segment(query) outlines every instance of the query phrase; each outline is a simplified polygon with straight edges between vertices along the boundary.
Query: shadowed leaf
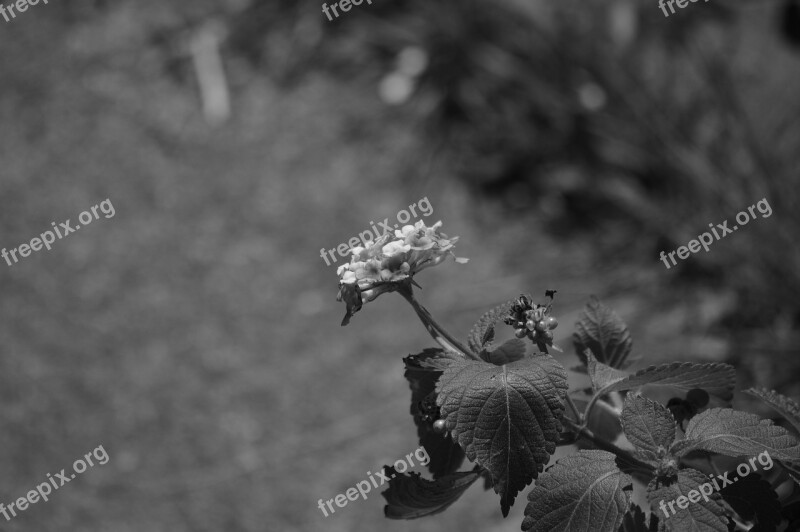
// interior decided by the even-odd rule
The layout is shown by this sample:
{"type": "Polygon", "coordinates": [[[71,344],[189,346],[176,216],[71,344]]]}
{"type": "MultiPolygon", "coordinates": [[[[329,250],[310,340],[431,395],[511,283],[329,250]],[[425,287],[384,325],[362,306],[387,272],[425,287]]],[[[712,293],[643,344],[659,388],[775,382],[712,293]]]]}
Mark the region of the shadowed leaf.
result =
{"type": "Polygon", "coordinates": [[[621,391],[633,389],[648,385],[663,385],[685,390],[700,388],[728,402],[732,398],[736,379],[734,366],[721,363],[707,363],[703,364],[674,362],[666,364],[650,366],[604,388],[601,392],[605,394],[614,391],[621,391]]]}
{"type": "Polygon", "coordinates": [[[658,528],[658,518],[655,513],[650,515],[649,524],[645,514],[639,506],[634,503],[625,515],[617,532],[657,532],[658,528]]]}
{"type": "Polygon", "coordinates": [[[386,475],[392,477],[389,483],[389,488],[383,491],[382,496],[388,501],[383,511],[386,517],[392,519],[413,519],[440,513],[454,502],[481,476],[476,471],[454,473],[433,481],[422,478],[418,473],[402,474],[397,473],[393,467],[386,467],[386,475]]]}
{"type": "Polygon", "coordinates": [[[750,532],[774,532],[781,521],[781,506],[777,494],[769,483],[756,474],[751,474],[745,477],[738,478],[736,482],[721,489],[720,493],[727,503],[744,519],[757,524],[750,532]]]}
{"type": "Polygon", "coordinates": [[[449,434],[441,435],[433,431],[432,422],[422,419],[425,413],[420,410],[420,403],[428,398],[435,405],[435,385],[443,370],[455,360],[462,360],[460,356],[441,349],[426,349],[422,353],[404,358],[405,368],[405,377],[408,381],[412,392],[410,412],[416,425],[420,443],[425,449],[430,457],[427,467],[434,477],[438,478],[456,471],[462,464],[465,455],[463,449],[453,441],[449,434]]]}

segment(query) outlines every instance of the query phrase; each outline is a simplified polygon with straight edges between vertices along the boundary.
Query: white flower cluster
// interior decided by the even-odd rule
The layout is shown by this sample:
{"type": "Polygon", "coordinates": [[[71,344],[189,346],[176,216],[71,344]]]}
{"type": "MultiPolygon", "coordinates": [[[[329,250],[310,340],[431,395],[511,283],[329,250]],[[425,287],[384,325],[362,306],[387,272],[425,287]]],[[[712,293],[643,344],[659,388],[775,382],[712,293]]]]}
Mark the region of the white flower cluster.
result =
{"type": "Polygon", "coordinates": [[[423,221],[419,221],[414,225],[407,225],[394,231],[394,235],[387,233],[376,240],[367,242],[365,247],[353,247],[351,263],[340,266],[337,270],[340,287],[344,285],[358,285],[363,302],[372,301],[385,290],[380,289],[382,285],[405,280],[424,269],[441,263],[451,254],[458,263],[466,263],[468,259],[455,257],[451,250],[459,237],[449,238],[438,230],[443,225],[441,221],[428,228],[423,221]]]}

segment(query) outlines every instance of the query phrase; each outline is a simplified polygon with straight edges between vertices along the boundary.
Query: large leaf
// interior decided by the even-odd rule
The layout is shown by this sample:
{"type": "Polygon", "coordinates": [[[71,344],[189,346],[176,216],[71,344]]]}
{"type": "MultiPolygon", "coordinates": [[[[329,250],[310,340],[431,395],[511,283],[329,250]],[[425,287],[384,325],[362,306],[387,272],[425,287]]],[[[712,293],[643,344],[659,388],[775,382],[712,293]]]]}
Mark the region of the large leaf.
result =
{"type": "Polygon", "coordinates": [[[796,430],[800,431],[800,406],[792,399],[776,392],[763,389],[756,389],[752,388],[745,391],[745,393],[758,397],[768,404],[794,426],[796,430]]]}
{"type": "Polygon", "coordinates": [[[601,390],[603,394],[615,391],[621,391],[633,389],[646,385],[663,385],[685,390],[700,388],[726,401],[732,398],[735,385],[735,369],[731,365],[720,363],[703,363],[705,364],[676,362],[667,364],[650,366],[635,373],[622,380],[614,382],[601,390]]]}
{"type": "Polygon", "coordinates": [[[386,467],[386,475],[391,477],[388,489],[383,491],[382,495],[387,501],[384,511],[385,517],[393,519],[412,519],[431,515],[441,512],[458,499],[480,476],[477,471],[454,473],[433,481],[422,478],[418,473],[402,474],[397,473],[392,467],[386,467]]]}
{"type": "Polygon", "coordinates": [[[495,491],[501,495],[501,509],[505,517],[517,494],[537,476],[554,451],[559,437],[567,387],[566,370],[549,355],[535,355],[501,366],[492,365],[481,361],[465,361],[451,364],[444,372],[437,385],[437,401],[447,428],[465,450],[468,458],[485,468],[490,474],[495,491]]]}
{"type": "Polygon", "coordinates": [[[677,425],[670,411],[661,404],[639,395],[630,394],[626,398],[621,417],[623,430],[628,440],[636,447],[638,452],[644,459],[654,462],[663,457],[675,439],[677,425]]]}
{"type": "Polygon", "coordinates": [[[559,460],[542,474],[529,494],[522,527],[522,531],[541,532],[615,532],[620,526],[630,504],[632,481],[630,476],[620,471],[615,462],[615,455],[606,451],[594,450],[584,450],[559,460]]]}
{"type": "Polygon", "coordinates": [[[488,351],[495,336],[495,326],[498,320],[502,319],[509,311],[516,300],[515,298],[504,303],[485,313],[474,325],[469,334],[468,343],[468,347],[476,354],[481,354],[485,348],[488,351]]]}
{"type": "Polygon", "coordinates": [[[576,352],[583,362],[587,362],[584,355],[584,350],[589,348],[599,362],[614,368],[626,368],[632,361],[628,360],[632,347],[631,335],[624,321],[610,308],[601,303],[596,297],[592,296],[575,327],[573,335],[573,341],[576,352]]]}
{"type": "Polygon", "coordinates": [[[776,425],[770,420],[762,419],[755,415],[730,409],[714,408],[706,411],[692,418],[687,425],[684,439],[673,444],[671,452],[679,456],[683,456],[693,451],[699,450],[736,457],[751,457],[766,450],[773,459],[793,461],[800,460],[800,443],[783,428],[776,425]]]}
{"type": "Polygon", "coordinates": [[[716,491],[711,491],[713,487],[708,478],[701,472],[691,468],[686,468],[677,472],[677,478],[670,484],[660,483],[655,478],[648,487],[647,496],[653,513],[657,515],[667,531],[683,532],[687,531],[700,532],[727,532],[727,519],[724,515],[723,507],[719,504],[721,497],[716,491]],[[700,490],[700,485],[708,482],[708,487],[704,492],[712,492],[704,497],[700,490]],[[677,503],[678,497],[682,497],[681,502],[682,509],[677,503]],[[692,491],[692,499],[687,498],[692,491]]]}
{"type": "Polygon", "coordinates": [[[745,520],[756,523],[756,527],[750,530],[760,532],[775,531],[781,520],[781,506],[777,494],[770,483],[762,479],[759,475],[752,474],[739,478],[736,482],[721,489],[720,493],[727,503],[745,520]]]}
{"type": "Polygon", "coordinates": [[[425,413],[420,408],[420,403],[427,400],[435,405],[435,385],[443,370],[456,360],[463,360],[463,358],[443,349],[425,349],[422,353],[404,358],[405,368],[405,377],[408,381],[412,392],[410,412],[416,425],[420,444],[427,452],[430,457],[427,467],[432,474],[436,478],[455,472],[463,462],[465,454],[462,448],[453,441],[449,434],[441,435],[433,431],[432,422],[422,419],[425,413]]]}

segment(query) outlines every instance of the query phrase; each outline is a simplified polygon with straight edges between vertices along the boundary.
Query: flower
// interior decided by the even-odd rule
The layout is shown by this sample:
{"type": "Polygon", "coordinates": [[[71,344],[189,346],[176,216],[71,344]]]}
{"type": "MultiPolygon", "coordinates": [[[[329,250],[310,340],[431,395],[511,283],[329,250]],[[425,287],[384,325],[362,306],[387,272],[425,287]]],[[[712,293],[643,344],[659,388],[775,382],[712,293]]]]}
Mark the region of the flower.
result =
{"type": "Polygon", "coordinates": [[[347,305],[347,312],[341,325],[346,325],[351,317],[361,308],[362,304],[373,300],[383,293],[397,290],[400,283],[410,279],[413,283],[413,276],[424,269],[440,264],[450,255],[459,263],[466,263],[468,259],[455,257],[452,250],[459,237],[449,238],[439,231],[441,221],[428,228],[423,221],[419,221],[414,225],[407,225],[391,233],[387,233],[374,241],[366,242],[364,247],[354,247],[351,251],[352,255],[350,263],[341,266],[336,270],[339,277],[339,293],[336,300],[344,300],[347,305]]]}

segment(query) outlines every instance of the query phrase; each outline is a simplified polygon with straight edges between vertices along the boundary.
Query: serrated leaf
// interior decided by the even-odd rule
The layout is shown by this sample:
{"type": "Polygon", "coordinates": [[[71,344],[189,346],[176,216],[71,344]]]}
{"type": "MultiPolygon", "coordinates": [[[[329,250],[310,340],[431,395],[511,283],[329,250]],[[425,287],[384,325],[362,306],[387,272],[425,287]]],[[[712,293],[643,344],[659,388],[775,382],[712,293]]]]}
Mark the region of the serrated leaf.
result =
{"type": "Polygon", "coordinates": [[[586,357],[588,367],[588,371],[592,384],[592,388],[595,393],[604,388],[612,384],[623,380],[630,375],[626,373],[618,370],[602,363],[597,360],[589,349],[586,349],[584,353],[586,357]]]}
{"type": "Polygon", "coordinates": [[[434,432],[431,422],[423,420],[423,414],[419,408],[419,403],[435,391],[435,385],[442,373],[452,362],[464,359],[448,350],[437,349],[426,349],[420,354],[407,356],[403,359],[406,367],[405,374],[412,392],[410,412],[416,425],[420,444],[427,452],[430,458],[426,466],[435,479],[454,472],[462,465],[465,455],[463,449],[453,441],[449,434],[441,435],[434,432]]]}
{"type": "Polygon", "coordinates": [[[413,519],[440,513],[454,502],[481,476],[476,471],[454,473],[433,481],[422,478],[419,473],[399,474],[391,467],[386,467],[386,475],[391,477],[389,488],[383,491],[382,496],[388,501],[383,511],[386,517],[392,519],[413,519]]]}
{"type": "Polygon", "coordinates": [[[800,443],[783,428],[776,425],[771,421],[749,413],[720,408],[713,408],[695,416],[689,422],[685,432],[684,440],[673,443],[671,452],[679,456],[684,456],[690,452],[700,450],[734,457],[753,456],[767,450],[773,459],[793,461],[800,460],[800,443]]]}
{"type": "Polygon", "coordinates": [[[768,404],[794,426],[796,430],[800,431],[800,406],[792,399],[773,390],[759,389],[750,388],[744,393],[758,397],[768,404]]]}
{"type": "Polygon", "coordinates": [[[685,390],[690,390],[694,388],[700,388],[728,402],[732,397],[735,386],[735,369],[730,364],[716,363],[703,363],[705,364],[675,362],[667,364],[650,366],[604,388],[601,392],[605,394],[614,391],[621,391],[633,389],[646,385],[663,385],[685,390]]]}
{"type": "Polygon", "coordinates": [[[755,474],[750,474],[721,489],[720,493],[724,499],[736,512],[742,518],[747,521],[756,523],[756,528],[750,529],[760,532],[775,531],[777,526],[781,523],[781,506],[778,497],[771,484],[755,474]]]}
{"type": "Polygon", "coordinates": [[[613,453],[597,450],[584,450],[559,460],[539,477],[534,488],[529,494],[522,527],[522,531],[541,532],[617,532],[630,503],[632,484],[631,477],[618,469],[613,453]]]}
{"type": "Polygon", "coordinates": [[[651,514],[648,525],[648,520],[645,514],[639,506],[634,503],[625,515],[617,532],[657,532],[658,528],[658,518],[655,514],[651,514]]]}
{"type": "Polygon", "coordinates": [[[479,320],[474,325],[469,334],[468,342],[468,346],[475,354],[479,354],[485,349],[489,348],[495,336],[495,326],[498,320],[504,317],[509,311],[516,299],[512,299],[483,314],[479,320]]]}
{"type": "Polygon", "coordinates": [[[518,338],[514,338],[504,343],[496,349],[492,351],[488,351],[484,350],[480,355],[483,360],[496,365],[501,365],[521,359],[525,356],[526,350],[526,346],[524,342],[518,338]]]}
{"type": "Polygon", "coordinates": [[[445,370],[437,385],[437,401],[447,428],[466,452],[467,457],[487,470],[491,476],[495,491],[501,495],[501,509],[505,517],[517,494],[537,476],[555,449],[559,437],[567,387],[566,370],[549,355],[536,355],[501,366],[492,365],[479,361],[465,361],[453,364],[445,370]]]}
{"type": "Polygon", "coordinates": [[[663,457],[675,439],[677,426],[673,416],[669,410],[661,404],[639,395],[630,394],[626,398],[621,417],[623,430],[628,440],[636,447],[638,454],[647,460],[654,462],[663,457]]]}
{"type": "Polygon", "coordinates": [[[583,354],[585,349],[590,349],[598,361],[614,368],[626,368],[631,361],[627,361],[632,348],[632,341],[627,325],[613,310],[600,302],[596,297],[592,296],[575,326],[573,341],[577,354],[585,364],[587,362],[583,354]]]}
{"type": "Polygon", "coordinates": [[[667,531],[728,532],[727,519],[724,515],[723,507],[719,504],[720,496],[718,492],[712,492],[707,499],[692,496],[699,502],[691,502],[687,497],[689,492],[696,491],[700,497],[699,486],[709,480],[703,473],[691,468],[687,468],[678,471],[676,480],[670,484],[658,483],[657,478],[650,482],[647,492],[647,496],[654,514],[658,514],[661,523],[667,531]],[[676,501],[680,496],[685,498],[681,501],[685,508],[680,508],[676,501]],[[668,505],[673,502],[672,508],[668,505]]]}

